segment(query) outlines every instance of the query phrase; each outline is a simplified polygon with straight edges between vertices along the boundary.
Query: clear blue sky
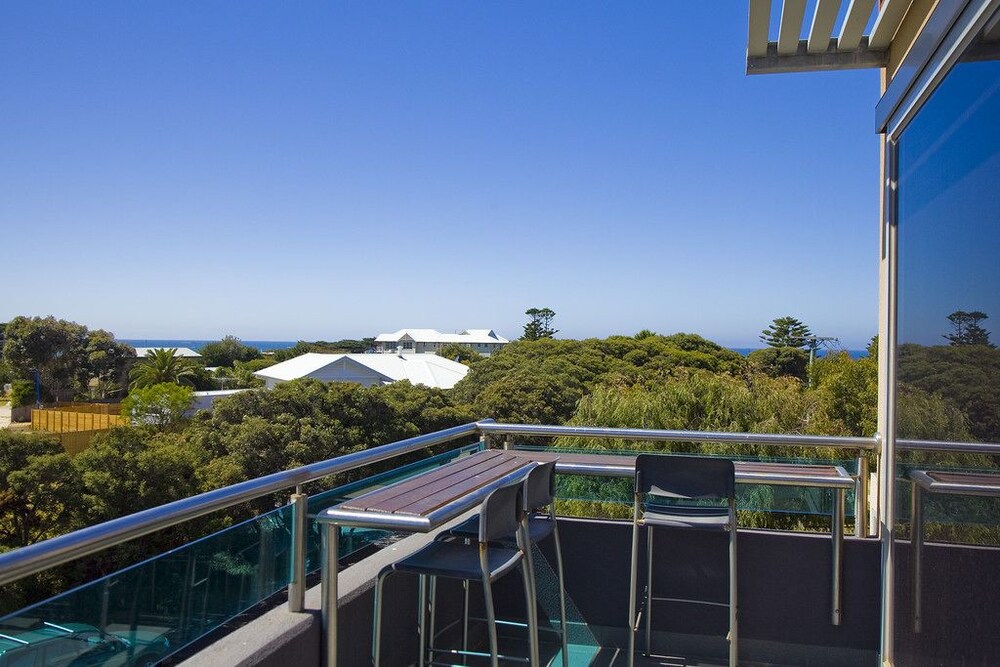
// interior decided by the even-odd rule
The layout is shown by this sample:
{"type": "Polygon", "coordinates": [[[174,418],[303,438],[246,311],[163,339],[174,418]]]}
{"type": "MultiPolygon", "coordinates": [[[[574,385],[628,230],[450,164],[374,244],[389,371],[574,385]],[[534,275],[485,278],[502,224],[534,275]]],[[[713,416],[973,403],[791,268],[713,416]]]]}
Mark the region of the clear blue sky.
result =
{"type": "Polygon", "coordinates": [[[0,264],[5,278],[0,317],[52,314],[129,338],[336,339],[418,326],[445,330],[488,326],[511,338],[519,336],[527,307],[552,307],[561,338],[688,330],[731,346],[754,345],[760,330],[776,316],[791,314],[851,347],[861,347],[876,330],[878,149],[872,113],[879,94],[877,70],[746,77],[746,2],[88,2],[0,2],[0,264]]]}

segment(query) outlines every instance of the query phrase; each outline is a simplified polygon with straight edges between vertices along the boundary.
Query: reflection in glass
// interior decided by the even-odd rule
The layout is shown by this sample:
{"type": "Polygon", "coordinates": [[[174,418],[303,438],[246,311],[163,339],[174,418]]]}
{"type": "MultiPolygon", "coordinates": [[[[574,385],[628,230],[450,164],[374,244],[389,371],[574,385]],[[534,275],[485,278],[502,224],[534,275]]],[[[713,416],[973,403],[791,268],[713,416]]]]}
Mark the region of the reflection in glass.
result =
{"type": "MultiPolygon", "coordinates": [[[[898,142],[898,261],[897,438],[965,443],[1000,443],[1000,306],[1000,61],[986,57],[997,48],[981,41],[952,70],[903,133],[898,142]]],[[[897,456],[896,647],[899,664],[972,662],[986,665],[998,651],[994,619],[999,601],[990,574],[1000,568],[1000,498],[966,494],[960,487],[926,489],[914,499],[914,479],[976,480],[987,487],[994,479],[1000,492],[1000,459],[981,453],[900,449],[897,456]],[[929,477],[921,471],[951,471],[929,477]],[[924,517],[917,525],[912,520],[914,515],[924,517]],[[917,540],[909,542],[918,525],[917,540]],[[985,471],[986,477],[970,476],[985,471]]]]}

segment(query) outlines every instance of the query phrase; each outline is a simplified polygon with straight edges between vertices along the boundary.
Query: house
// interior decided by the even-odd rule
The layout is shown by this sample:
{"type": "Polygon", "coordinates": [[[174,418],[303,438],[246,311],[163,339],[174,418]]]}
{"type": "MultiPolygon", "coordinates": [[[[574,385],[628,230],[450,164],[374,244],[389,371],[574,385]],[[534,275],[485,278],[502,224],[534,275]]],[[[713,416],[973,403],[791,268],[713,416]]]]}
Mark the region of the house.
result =
{"type": "Polygon", "coordinates": [[[352,382],[368,386],[387,384],[402,380],[408,380],[413,384],[420,384],[430,387],[449,389],[465,376],[469,369],[463,364],[432,354],[395,355],[381,354],[337,354],[307,353],[253,373],[265,381],[265,386],[270,389],[281,383],[301,378],[312,378],[327,382],[352,382]]]}
{"type": "Polygon", "coordinates": [[[400,352],[404,354],[415,353],[435,353],[444,346],[451,344],[463,345],[484,356],[488,356],[502,348],[509,340],[497,334],[492,329],[467,329],[457,333],[442,333],[432,329],[402,329],[395,332],[379,334],[375,339],[376,352],[387,354],[400,352]]]}
{"type": "Polygon", "coordinates": [[[164,349],[175,349],[174,356],[180,358],[185,358],[195,360],[201,359],[201,355],[197,352],[189,348],[185,347],[170,348],[164,347],[135,347],[136,356],[140,358],[146,357],[149,352],[164,349]]]}

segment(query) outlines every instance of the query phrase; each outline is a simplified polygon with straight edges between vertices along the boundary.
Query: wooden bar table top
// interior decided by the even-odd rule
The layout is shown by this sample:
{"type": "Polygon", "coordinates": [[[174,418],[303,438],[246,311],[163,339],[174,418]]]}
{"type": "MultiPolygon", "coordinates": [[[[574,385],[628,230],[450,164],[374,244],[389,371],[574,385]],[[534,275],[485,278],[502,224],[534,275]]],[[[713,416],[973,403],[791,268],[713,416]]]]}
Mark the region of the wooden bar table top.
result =
{"type": "Polygon", "coordinates": [[[380,528],[413,532],[429,532],[451,519],[482,503],[493,490],[524,476],[536,464],[532,459],[513,452],[501,450],[486,450],[462,457],[446,465],[343,502],[320,513],[316,519],[321,522],[344,526],[380,528]]]}

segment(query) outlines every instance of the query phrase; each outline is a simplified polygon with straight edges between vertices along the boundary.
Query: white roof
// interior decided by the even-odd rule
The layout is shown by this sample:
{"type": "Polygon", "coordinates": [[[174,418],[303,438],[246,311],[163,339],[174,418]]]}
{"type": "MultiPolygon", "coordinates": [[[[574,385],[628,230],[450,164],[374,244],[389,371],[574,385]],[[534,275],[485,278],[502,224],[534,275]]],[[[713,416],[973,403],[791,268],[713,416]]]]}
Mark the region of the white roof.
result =
{"type": "Polygon", "coordinates": [[[467,329],[457,333],[441,333],[434,329],[402,329],[392,333],[386,333],[380,334],[375,338],[376,342],[396,342],[407,336],[416,342],[427,343],[508,343],[508,340],[498,335],[492,329],[467,329]]]}
{"type": "Polygon", "coordinates": [[[287,381],[310,376],[335,363],[345,360],[363,366],[384,377],[386,382],[408,380],[413,384],[418,384],[445,389],[450,389],[467,374],[469,368],[464,365],[434,354],[412,354],[400,355],[378,354],[337,354],[307,353],[263,369],[253,374],[259,377],[287,381]]]}
{"type": "MultiPolygon", "coordinates": [[[[192,358],[200,358],[201,356],[198,352],[186,347],[177,347],[175,354],[176,357],[192,358]]],[[[136,355],[139,357],[145,357],[149,351],[163,349],[172,349],[174,348],[151,347],[135,347],[136,355]]]]}

